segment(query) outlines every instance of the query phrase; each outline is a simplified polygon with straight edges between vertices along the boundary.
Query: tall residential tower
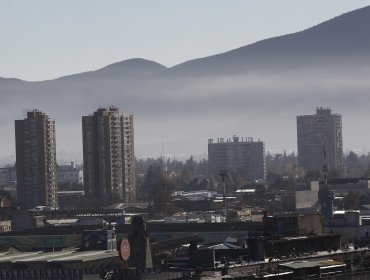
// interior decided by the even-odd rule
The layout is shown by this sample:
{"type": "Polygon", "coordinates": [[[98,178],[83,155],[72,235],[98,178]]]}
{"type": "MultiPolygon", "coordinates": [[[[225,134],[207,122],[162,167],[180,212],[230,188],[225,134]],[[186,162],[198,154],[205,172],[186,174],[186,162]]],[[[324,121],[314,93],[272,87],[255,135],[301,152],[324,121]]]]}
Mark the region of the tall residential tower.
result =
{"type": "Polygon", "coordinates": [[[326,108],[318,107],[315,115],[307,115],[297,116],[297,129],[298,151],[298,165],[306,171],[322,171],[325,165],[330,170],[338,169],[342,167],[343,142],[342,141],[342,117],[338,114],[332,114],[330,108],[326,108]]]}
{"type": "Polygon", "coordinates": [[[25,119],[15,121],[16,153],[17,187],[17,191],[18,201],[21,209],[29,209],[38,206],[46,206],[54,208],[57,207],[57,194],[56,171],[56,153],[55,130],[55,121],[50,119],[46,114],[36,110],[28,111],[25,119]]]}
{"type": "Polygon", "coordinates": [[[109,200],[115,197],[129,201],[135,200],[136,192],[135,177],[135,160],[134,151],[133,120],[132,116],[126,117],[120,115],[118,108],[112,106],[108,108],[100,108],[92,115],[82,117],[83,137],[84,175],[84,183],[85,193],[88,197],[96,199],[105,199],[109,200]],[[130,187],[126,187],[127,183],[131,183],[130,187]]]}
{"type": "Polygon", "coordinates": [[[123,172],[123,187],[125,195],[125,200],[128,202],[136,201],[136,164],[134,144],[134,126],[133,115],[127,116],[121,116],[122,141],[122,150],[123,172]]]}

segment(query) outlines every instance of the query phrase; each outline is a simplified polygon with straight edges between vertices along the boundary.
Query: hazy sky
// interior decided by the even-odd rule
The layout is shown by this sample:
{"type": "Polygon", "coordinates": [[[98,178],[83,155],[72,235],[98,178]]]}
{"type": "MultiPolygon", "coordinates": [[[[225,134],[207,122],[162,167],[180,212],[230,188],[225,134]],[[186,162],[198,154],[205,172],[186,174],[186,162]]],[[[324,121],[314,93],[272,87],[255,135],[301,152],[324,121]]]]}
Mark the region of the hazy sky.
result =
{"type": "Polygon", "coordinates": [[[99,0],[65,0],[61,1],[39,0],[0,0],[0,28],[1,32],[0,63],[0,77],[15,77],[27,80],[41,80],[55,78],[59,76],[96,69],[121,60],[138,57],[154,60],[167,66],[172,66],[190,59],[216,54],[266,38],[302,30],[338,15],[370,4],[370,0],[240,0],[225,1],[211,0],[185,0],[181,1],[167,0],[128,1],[122,0],[103,1],[99,0]]]}

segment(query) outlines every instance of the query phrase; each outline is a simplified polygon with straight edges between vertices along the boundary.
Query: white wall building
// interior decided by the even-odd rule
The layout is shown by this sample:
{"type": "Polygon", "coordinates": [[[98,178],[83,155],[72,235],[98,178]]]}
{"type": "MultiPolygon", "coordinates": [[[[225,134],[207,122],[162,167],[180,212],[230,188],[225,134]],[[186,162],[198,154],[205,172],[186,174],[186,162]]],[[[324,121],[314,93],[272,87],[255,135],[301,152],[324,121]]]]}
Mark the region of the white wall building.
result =
{"type": "Polygon", "coordinates": [[[72,161],[70,165],[62,165],[58,166],[57,171],[57,183],[60,184],[67,184],[65,183],[71,184],[75,184],[79,185],[79,184],[83,185],[83,170],[80,168],[76,167],[76,164],[72,161]]]}

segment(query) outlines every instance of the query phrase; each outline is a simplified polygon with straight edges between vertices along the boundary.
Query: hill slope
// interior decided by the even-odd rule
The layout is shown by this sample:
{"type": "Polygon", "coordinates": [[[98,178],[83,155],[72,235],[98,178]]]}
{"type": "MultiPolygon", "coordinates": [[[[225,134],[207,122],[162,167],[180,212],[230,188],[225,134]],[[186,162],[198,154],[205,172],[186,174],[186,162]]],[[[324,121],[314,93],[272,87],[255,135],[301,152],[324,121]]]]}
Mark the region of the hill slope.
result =
{"type": "Polygon", "coordinates": [[[327,63],[340,63],[344,64],[350,62],[359,63],[370,54],[370,6],[350,12],[327,21],[306,30],[292,34],[277,37],[264,40],[224,53],[204,58],[197,59],[186,62],[176,66],[171,69],[183,75],[191,75],[230,74],[230,72],[263,70],[279,70],[279,67],[292,67],[317,65],[318,66],[327,63]]]}

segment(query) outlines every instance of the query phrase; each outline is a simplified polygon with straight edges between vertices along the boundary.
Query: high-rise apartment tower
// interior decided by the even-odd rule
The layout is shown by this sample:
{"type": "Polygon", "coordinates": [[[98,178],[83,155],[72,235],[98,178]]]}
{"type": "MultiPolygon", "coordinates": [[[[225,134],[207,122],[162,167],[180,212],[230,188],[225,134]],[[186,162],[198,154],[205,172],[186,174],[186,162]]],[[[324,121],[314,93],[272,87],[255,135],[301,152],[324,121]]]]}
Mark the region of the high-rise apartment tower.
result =
{"type": "Polygon", "coordinates": [[[209,173],[215,175],[219,175],[221,171],[227,170],[232,171],[236,171],[249,180],[257,180],[266,178],[265,144],[261,141],[254,141],[251,137],[240,138],[234,135],[232,139],[218,138],[216,143],[213,139],[208,139],[208,151],[209,173]]]}
{"type": "Polygon", "coordinates": [[[25,119],[15,121],[16,153],[17,187],[17,194],[19,205],[22,209],[30,209],[36,206],[46,206],[54,208],[57,207],[56,153],[55,130],[55,121],[50,119],[46,114],[36,110],[28,111],[25,119]]]}
{"type": "Polygon", "coordinates": [[[136,198],[135,162],[134,147],[133,124],[133,120],[132,116],[125,117],[120,114],[118,108],[111,106],[112,107],[99,109],[92,115],[82,117],[83,137],[84,175],[84,185],[85,193],[88,197],[96,199],[111,199],[115,196],[130,202],[136,198]]]}
{"type": "Polygon", "coordinates": [[[122,141],[122,150],[123,172],[123,187],[125,195],[125,199],[127,202],[136,201],[136,162],[134,150],[134,130],[133,115],[127,116],[121,116],[122,141]]]}
{"type": "Polygon", "coordinates": [[[315,115],[307,115],[297,116],[297,131],[298,153],[298,164],[305,171],[322,171],[325,165],[329,170],[340,169],[342,165],[343,144],[342,139],[342,117],[338,114],[332,114],[330,108],[326,108],[318,107],[315,115]]]}

